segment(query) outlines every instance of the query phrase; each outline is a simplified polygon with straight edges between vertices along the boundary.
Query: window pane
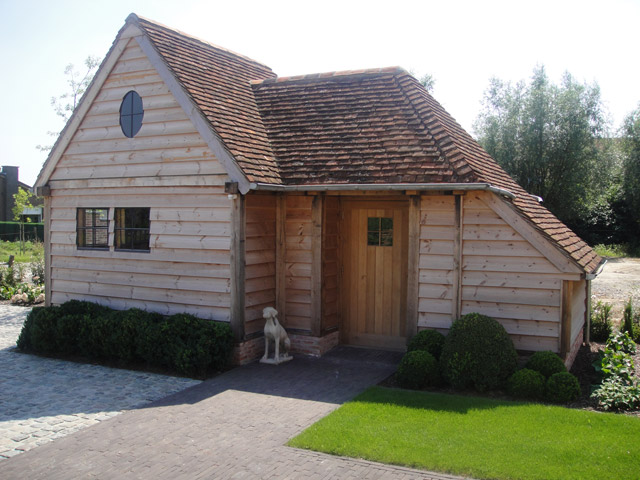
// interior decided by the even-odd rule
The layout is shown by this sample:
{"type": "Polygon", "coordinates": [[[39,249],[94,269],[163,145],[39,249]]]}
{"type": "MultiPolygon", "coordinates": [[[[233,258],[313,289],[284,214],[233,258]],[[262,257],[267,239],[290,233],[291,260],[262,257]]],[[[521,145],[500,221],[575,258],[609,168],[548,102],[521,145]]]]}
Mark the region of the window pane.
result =
{"type": "Polygon", "coordinates": [[[380,245],[383,246],[392,246],[393,244],[393,233],[390,229],[385,231],[380,232],[380,245]]]}
{"type": "Polygon", "coordinates": [[[108,225],[108,211],[105,209],[96,209],[94,214],[95,222],[94,226],[101,227],[107,227],[108,225]]]}
{"type": "Polygon", "coordinates": [[[130,91],[125,95],[121,104],[120,110],[120,114],[123,115],[131,115],[133,112],[133,91],[130,91]]]}
{"type": "Polygon", "coordinates": [[[141,114],[136,114],[131,117],[131,131],[130,133],[131,137],[135,136],[139,131],[140,130],[142,125],[143,115],[141,114]]]}
{"type": "Polygon", "coordinates": [[[369,217],[368,220],[368,231],[378,231],[380,228],[380,218],[376,217],[369,217]]]}
{"type": "Polygon", "coordinates": [[[150,208],[117,208],[115,212],[116,223],[115,234],[116,249],[127,250],[149,250],[150,208]]]}
{"type": "Polygon", "coordinates": [[[391,218],[382,218],[380,219],[381,225],[381,230],[391,230],[393,227],[393,219],[391,218]]]}
{"type": "Polygon", "coordinates": [[[367,235],[367,245],[372,246],[378,246],[380,242],[380,236],[379,232],[369,232],[367,235]]]}
{"type": "Polygon", "coordinates": [[[108,209],[80,208],[77,211],[77,224],[76,228],[77,246],[84,248],[104,248],[108,247],[108,209]]]}
{"type": "Polygon", "coordinates": [[[99,228],[95,230],[95,242],[96,246],[107,246],[108,242],[108,230],[103,228],[99,228]]]}
{"type": "Polygon", "coordinates": [[[126,136],[130,138],[133,136],[131,132],[132,132],[132,117],[129,115],[123,115],[120,119],[120,123],[122,130],[125,135],[126,136]]]}

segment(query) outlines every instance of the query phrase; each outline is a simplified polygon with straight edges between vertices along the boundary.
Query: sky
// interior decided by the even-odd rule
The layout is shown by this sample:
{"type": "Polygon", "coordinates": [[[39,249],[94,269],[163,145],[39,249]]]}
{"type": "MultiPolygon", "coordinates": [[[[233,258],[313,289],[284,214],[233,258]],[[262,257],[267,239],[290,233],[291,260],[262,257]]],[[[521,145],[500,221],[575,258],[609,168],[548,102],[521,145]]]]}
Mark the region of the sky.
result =
{"type": "Polygon", "coordinates": [[[410,1],[406,0],[368,1],[316,1],[118,0],[97,2],[85,0],[0,0],[0,57],[3,61],[0,89],[2,112],[0,116],[0,165],[19,165],[21,182],[33,185],[47,154],[37,150],[36,145],[51,145],[55,139],[46,132],[59,132],[65,124],[51,108],[51,98],[68,91],[64,69],[71,62],[80,70],[87,55],[104,57],[127,16],[132,12],[265,63],[280,76],[400,65],[420,76],[428,72],[436,79],[433,95],[470,134],[491,76],[513,82],[529,79],[536,65],[544,65],[552,82],[558,83],[566,70],[581,82],[598,83],[614,129],[620,126],[625,116],[640,104],[640,62],[638,57],[640,14],[640,0],[554,0],[410,1]]]}

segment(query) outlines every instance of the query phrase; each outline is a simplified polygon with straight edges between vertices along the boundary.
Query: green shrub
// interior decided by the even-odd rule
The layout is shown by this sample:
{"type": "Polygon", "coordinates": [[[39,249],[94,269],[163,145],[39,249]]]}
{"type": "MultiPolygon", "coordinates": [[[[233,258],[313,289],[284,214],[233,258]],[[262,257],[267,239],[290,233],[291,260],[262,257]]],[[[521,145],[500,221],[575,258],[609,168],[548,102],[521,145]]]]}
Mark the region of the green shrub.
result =
{"type": "Polygon", "coordinates": [[[631,410],[640,409],[640,386],[636,383],[629,383],[618,377],[612,377],[604,380],[593,392],[591,397],[597,400],[598,406],[604,410],[631,410]]]}
{"type": "Polygon", "coordinates": [[[78,343],[79,337],[78,333],[85,320],[83,314],[69,314],[58,316],[56,323],[56,335],[55,339],[56,343],[56,353],[59,353],[63,355],[77,355],[79,351],[78,343]]]}
{"type": "Polygon", "coordinates": [[[515,371],[517,366],[517,355],[511,339],[503,327],[498,322],[491,318],[477,313],[472,313],[464,316],[454,322],[445,340],[441,356],[441,368],[444,379],[455,388],[463,388],[472,387],[480,391],[501,387],[515,371]]]}
{"type": "MultiPolygon", "coordinates": [[[[32,327],[36,321],[34,318],[42,314],[48,310],[41,307],[34,307],[29,313],[26,318],[16,343],[19,350],[26,352],[34,350],[33,349],[31,338],[32,327]]],[[[50,309],[55,307],[49,307],[50,309]]]]}
{"type": "Polygon", "coordinates": [[[600,352],[593,365],[597,373],[601,375],[603,378],[618,377],[629,383],[634,375],[635,368],[632,356],[622,351],[617,351],[610,348],[605,348],[604,352],[600,352]]]}
{"type": "Polygon", "coordinates": [[[617,352],[623,352],[631,355],[635,355],[637,348],[635,343],[626,331],[620,331],[610,336],[606,344],[606,349],[610,349],[617,352]]]}
{"type": "Polygon", "coordinates": [[[607,340],[611,334],[613,329],[611,319],[611,315],[612,305],[598,301],[592,309],[590,328],[590,337],[592,341],[603,342],[607,340]]]}
{"type": "Polygon", "coordinates": [[[92,302],[76,300],[70,300],[57,307],[60,309],[61,315],[86,315],[95,316],[112,311],[109,307],[103,306],[92,302]]]}
{"type": "Polygon", "coordinates": [[[107,349],[113,357],[118,359],[125,363],[129,363],[142,361],[144,359],[137,353],[137,346],[145,341],[142,332],[146,324],[154,319],[162,320],[162,316],[158,314],[146,312],[139,309],[133,308],[125,311],[119,312],[111,317],[111,331],[107,340],[108,344],[107,349]]]}
{"type": "Polygon", "coordinates": [[[57,307],[34,308],[27,317],[17,343],[20,349],[47,355],[80,355],[93,360],[119,361],[126,364],[143,361],[152,366],[161,367],[184,374],[201,376],[213,370],[220,370],[228,364],[234,343],[230,326],[226,323],[200,319],[191,315],[181,314],[166,318],[156,313],[151,313],[136,309],[118,311],[99,305],[74,300],[57,307]]]}
{"type": "Polygon", "coordinates": [[[577,377],[568,372],[559,372],[550,376],[546,383],[546,399],[555,403],[567,403],[580,397],[581,391],[577,377]]]}
{"type": "Polygon", "coordinates": [[[46,355],[50,355],[57,352],[58,348],[57,343],[57,321],[61,311],[55,307],[40,307],[42,308],[33,309],[28,316],[29,324],[28,328],[29,340],[24,342],[29,344],[29,350],[46,355]]]}
{"type": "Polygon", "coordinates": [[[507,386],[507,390],[511,396],[518,398],[532,399],[537,400],[544,398],[546,378],[539,372],[528,368],[524,368],[516,372],[508,379],[507,386]]]}
{"type": "Polygon", "coordinates": [[[555,373],[563,372],[567,371],[563,361],[558,355],[550,351],[541,351],[533,354],[528,361],[526,365],[526,368],[534,370],[542,374],[545,378],[548,378],[555,373]]]}
{"type": "Polygon", "coordinates": [[[169,336],[167,332],[168,326],[166,319],[161,314],[136,310],[133,314],[139,323],[138,330],[139,339],[136,345],[136,355],[147,363],[167,368],[172,364],[166,353],[168,349],[165,343],[168,341],[169,336]]]}
{"type": "Polygon", "coordinates": [[[399,385],[404,388],[418,389],[437,384],[440,377],[439,372],[438,363],[434,356],[425,350],[416,350],[405,353],[398,367],[396,375],[396,379],[399,385]]]}
{"type": "Polygon", "coordinates": [[[434,330],[422,330],[412,337],[407,346],[407,351],[410,352],[416,350],[423,350],[428,352],[437,359],[440,358],[445,339],[445,336],[439,332],[434,330]]]}
{"type": "Polygon", "coordinates": [[[233,337],[229,328],[225,325],[201,319],[189,314],[176,314],[166,319],[166,333],[171,342],[165,342],[166,356],[171,362],[171,366],[179,372],[189,375],[205,375],[208,369],[222,369],[226,364],[233,349],[233,337]]]}

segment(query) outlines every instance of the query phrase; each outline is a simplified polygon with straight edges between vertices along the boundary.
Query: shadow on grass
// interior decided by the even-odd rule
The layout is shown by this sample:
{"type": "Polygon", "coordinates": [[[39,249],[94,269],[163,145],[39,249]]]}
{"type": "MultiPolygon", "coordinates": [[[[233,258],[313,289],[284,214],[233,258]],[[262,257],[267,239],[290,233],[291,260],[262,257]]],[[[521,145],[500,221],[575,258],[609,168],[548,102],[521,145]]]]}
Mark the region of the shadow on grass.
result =
{"type": "Polygon", "coordinates": [[[456,394],[405,390],[383,387],[373,387],[354,398],[353,402],[385,404],[408,408],[454,413],[466,414],[470,411],[493,409],[503,407],[512,407],[536,404],[533,402],[502,400],[466,394],[462,395],[456,394]]]}

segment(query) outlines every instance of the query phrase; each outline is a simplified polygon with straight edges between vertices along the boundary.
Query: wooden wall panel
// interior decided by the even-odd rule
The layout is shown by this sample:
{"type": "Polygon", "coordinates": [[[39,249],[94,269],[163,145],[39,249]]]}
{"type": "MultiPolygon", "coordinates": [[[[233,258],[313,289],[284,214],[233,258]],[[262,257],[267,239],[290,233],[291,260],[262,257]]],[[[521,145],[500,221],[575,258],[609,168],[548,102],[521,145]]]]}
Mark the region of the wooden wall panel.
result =
{"type": "Polygon", "coordinates": [[[92,299],[106,305],[142,305],[145,309],[162,313],[183,311],[218,320],[229,321],[230,268],[229,264],[230,234],[229,215],[220,205],[230,202],[221,187],[191,187],[192,196],[179,192],[180,203],[171,195],[160,195],[155,187],[136,187],[135,193],[127,194],[125,189],[95,188],[92,195],[83,189],[52,189],[51,249],[52,302],[57,303],[71,298],[92,299]],[[113,206],[129,206],[150,207],[150,252],[120,252],[113,249],[113,206]],[[76,209],[84,207],[110,207],[110,250],[79,250],[76,246],[76,209]],[[192,204],[177,210],[172,207],[173,203],[192,204]],[[164,221],[159,218],[175,218],[179,211],[179,220],[164,221]],[[214,208],[204,207],[207,203],[218,205],[214,208]]]}
{"type": "Polygon", "coordinates": [[[455,205],[454,196],[422,196],[420,204],[420,233],[418,265],[419,269],[418,304],[418,329],[425,328],[433,328],[443,330],[448,329],[451,324],[454,308],[452,303],[454,282],[455,205]]]}
{"type": "Polygon", "coordinates": [[[195,176],[209,175],[225,177],[225,171],[209,149],[138,45],[136,41],[132,39],[111,72],[61,158],[51,177],[52,182],[70,179],[98,179],[140,177],[195,176]],[[123,135],[119,123],[119,110],[122,99],[129,90],[134,90],[140,94],[144,108],[143,126],[134,138],[128,138],[123,135]]]}
{"type": "MultiPolygon", "coordinates": [[[[49,265],[51,290],[50,300],[55,304],[71,299],[87,299],[118,308],[136,307],[165,314],[188,312],[204,318],[229,321],[232,280],[230,264],[231,210],[232,202],[224,191],[224,183],[229,177],[135,42],[131,41],[116,64],[70,142],[51,176],[49,265]],[[150,252],[115,251],[113,245],[113,209],[120,207],[150,207],[150,252]],[[79,250],[76,246],[76,208],[110,207],[110,248],[106,250],[79,250]],[[131,89],[141,94],[145,111],[142,128],[134,138],[126,138],[119,127],[119,109],[122,98],[131,89]]],[[[247,287],[253,295],[268,288],[268,282],[261,282],[256,269],[247,287]]]]}
{"type": "Polygon", "coordinates": [[[340,206],[338,197],[326,197],[324,207],[323,237],[322,260],[322,312],[323,316],[322,321],[322,331],[324,332],[338,328],[339,322],[338,314],[339,296],[338,282],[339,268],[339,234],[338,230],[339,226],[340,206]]]}
{"type": "Polygon", "coordinates": [[[477,312],[497,319],[512,337],[516,348],[524,350],[536,350],[547,349],[558,352],[560,347],[561,293],[562,283],[561,274],[554,265],[482,200],[482,195],[471,194],[464,196],[463,222],[462,293],[461,314],[477,312]]]}
{"type": "MultiPolygon", "coordinates": [[[[471,193],[461,196],[461,262],[459,304],[461,314],[476,312],[488,315],[498,320],[512,337],[516,348],[526,350],[550,350],[558,352],[560,346],[561,292],[563,276],[554,265],[482,200],[482,196],[471,193]]],[[[456,307],[456,246],[455,197],[424,195],[421,200],[420,231],[418,328],[434,328],[444,332],[450,327],[456,307]]]]}
{"type": "Polygon", "coordinates": [[[246,251],[245,290],[246,307],[245,314],[245,335],[250,336],[263,330],[264,326],[262,311],[265,307],[276,307],[276,195],[248,194],[245,201],[246,217],[245,236],[246,234],[245,247],[246,251]]]}
{"type": "Polygon", "coordinates": [[[311,285],[312,281],[312,243],[311,238],[313,225],[312,220],[312,206],[313,196],[297,195],[287,195],[284,200],[285,206],[285,280],[286,296],[285,307],[286,327],[300,330],[311,331],[312,311],[311,285]]]}

